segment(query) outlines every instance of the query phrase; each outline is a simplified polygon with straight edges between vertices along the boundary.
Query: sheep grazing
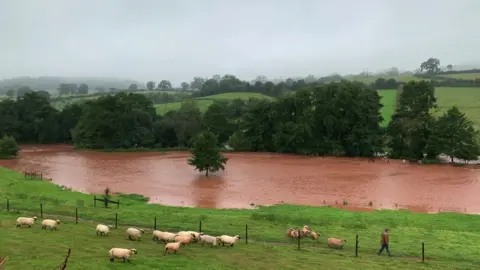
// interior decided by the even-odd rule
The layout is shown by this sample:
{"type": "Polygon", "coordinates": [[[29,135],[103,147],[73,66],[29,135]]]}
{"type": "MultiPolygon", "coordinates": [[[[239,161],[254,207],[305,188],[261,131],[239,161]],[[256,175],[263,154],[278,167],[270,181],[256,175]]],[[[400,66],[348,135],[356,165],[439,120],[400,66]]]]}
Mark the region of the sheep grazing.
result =
{"type": "Polygon", "coordinates": [[[60,220],[44,219],[42,222],[42,224],[41,229],[45,229],[46,230],[48,228],[57,230],[57,226],[60,224],[60,220]]]}
{"type": "Polygon", "coordinates": [[[111,225],[99,224],[96,227],[96,233],[97,237],[100,233],[100,235],[109,235],[109,232],[111,228],[114,228],[111,225]]]}
{"type": "Polygon", "coordinates": [[[225,244],[230,245],[228,246],[233,247],[237,240],[241,239],[242,238],[238,235],[234,236],[223,235],[219,237],[223,247],[225,244]]]}
{"type": "Polygon", "coordinates": [[[180,242],[184,245],[186,245],[190,246],[190,242],[191,244],[194,240],[194,238],[193,234],[189,236],[187,235],[177,235],[179,234],[175,235],[174,240],[176,242],[180,242]]]}
{"type": "Polygon", "coordinates": [[[190,231],[181,231],[177,233],[177,235],[192,236],[193,236],[194,240],[194,242],[197,242],[199,239],[201,235],[202,235],[204,234],[200,232],[190,231]]]}
{"type": "Polygon", "coordinates": [[[221,242],[221,238],[219,237],[212,236],[208,235],[202,235],[200,236],[200,240],[202,247],[205,243],[210,244],[211,244],[211,247],[216,246],[221,242]]]}
{"type": "Polygon", "coordinates": [[[127,232],[128,239],[133,241],[136,240],[140,241],[140,238],[144,231],[143,229],[129,228],[125,231],[127,232]]]}
{"type": "Polygon", "coordinates": [[[162,241],[166,244],[168,242],[173,242],[176,235],[176,234],[169,232],[163,232],[158,230],[154,230],[153,232],[153,236],[152,240],[157,241],[162,241]]]}
{"type": "Polygon", "coordinates": [[[37,217],[35,216],[31,218],[27,217],[21,217],[17,218],[16,222],[16,227],[21,227],[23,225],[28,225],[26,226],[30,227],[34,224],[37,219],[37,217]]]}
{"type": "Polygon", "coordinates": [[[114,262],[115,257],[116,258],[119,259],[123,259],[124,264],[128,259],[128,262],[130,262],[129,256],[130,257],[131,255],[138,254],[137,250],[135,249],[114,248],[113,248],[109,251],[109,254],[110,262],[114,262]]]}
{"type": "Polygon", "coordinates": [[[169,251],[172,252],[177,253],[177,252],[180,248],[182,244],[181,242],[176,242],[172,243],[167,243],[165,246],[165,251],[164,256],[166,256],[166,255],[169,251]]]}
{"type": "Polygon", "coordinates": [[[328,239],[328,247],[333,247],[342,249],[346,241],[345,239],[329,238],[328,239]]]}
{"type": "Polygon", "coordinates": [[[318,240],[318,239],[320,235],[320,234],[314,231],[313,230],[310,234],[310,236],[311,236],[313,240],[318,240]]]}

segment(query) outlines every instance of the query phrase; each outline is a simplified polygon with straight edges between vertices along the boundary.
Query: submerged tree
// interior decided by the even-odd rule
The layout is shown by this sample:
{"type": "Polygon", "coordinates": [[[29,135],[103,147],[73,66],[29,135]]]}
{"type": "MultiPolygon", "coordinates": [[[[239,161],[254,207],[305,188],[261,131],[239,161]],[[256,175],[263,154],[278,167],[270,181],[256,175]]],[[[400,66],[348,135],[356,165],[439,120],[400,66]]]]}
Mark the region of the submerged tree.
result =
{"type": "Polygon", "coordinates": [[[4,135],[1,139],[0,137],[0,158],[7,159],[13,158],[16,157],[20,149],[14,137],[4,135]]]}
{"type": "Polygon", "coordinates": [[[192,151],[192,156],[188,160],[188,164],[195,167],[195,169],[201,172],[205,171],[207,177],[210,172],[216,172],[220,170],[224,170],[228,159],[220,154],[219,150],[217,147],[217,139],[214,133],[210,131],[204,131],[197,136],[194,143],[194,148],[192,151]]]}

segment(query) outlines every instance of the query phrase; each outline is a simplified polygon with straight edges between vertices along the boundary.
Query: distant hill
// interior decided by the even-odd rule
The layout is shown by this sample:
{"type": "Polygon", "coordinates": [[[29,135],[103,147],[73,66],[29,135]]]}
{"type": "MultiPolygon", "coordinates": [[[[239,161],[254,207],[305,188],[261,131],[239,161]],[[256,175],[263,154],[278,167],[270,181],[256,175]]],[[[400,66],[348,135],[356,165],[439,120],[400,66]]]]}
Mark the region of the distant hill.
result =
{"type": "Polygon", "coordinates": [[[107,88],[105,89],[111,88],[124,89],[128,88],[130,84],[134,83],[141,87],[144,85],[137,81],[124,79],[126,80],[112,78],[94,77],[65,77],[44,76],[40,77],[19,77],[0,80],[0,95],[11,89],[17,89],[23,86],[27,86],[36,91],[42,90],[52,92],[56,92],[60,84],[63,83],[87,84],[92,90],[98,87],[107,88]]]}

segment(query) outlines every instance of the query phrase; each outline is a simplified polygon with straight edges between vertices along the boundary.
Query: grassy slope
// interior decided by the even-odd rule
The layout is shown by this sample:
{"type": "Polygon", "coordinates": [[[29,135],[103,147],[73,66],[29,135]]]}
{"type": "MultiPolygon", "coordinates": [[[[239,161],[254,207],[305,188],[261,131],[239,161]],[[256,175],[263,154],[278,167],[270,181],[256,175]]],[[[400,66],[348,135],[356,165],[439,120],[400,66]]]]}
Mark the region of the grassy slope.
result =
{"type": "MultiPolygon", "coordinates": [[[[227,93],[208,96],[196,98],[188,101],[194,101],[198,107],[204,113],[212,103],[216,100],[229,100],[238,99],[247,100],[251,98],[271,98],[260,93],[244,92],[236,92],[234,93],[227,93]]],[[[183,102],[171,102],[173,103],[159,104],[155,105],[157,114],[164,114],[172,110],[176,110],[180,108],[183,102]]]]}
{"type": "MultiPolygon", "coordinates": [[[[145,204],[135,196],[120,196],[121,208],[92,208],[92,196],[64,190],[50,183],[37,180],[24,180],[21,174],[0,167],[0,198],[11,198],[10,209],[24,209],[17,213],[5,213],[5,203],[0,204],[0,250],[0,256],[11,256],[4,269],[49,269],[60,263],[69,246],[73,249],[68,269],[85,269],[94,264],[96,269],[113,269],[107,258],[108,250],[112,247],[138,248],[139,254],[132,259],[136,269],[168,268],[197,269],[397,269],[472,269],[480,263],[476,252],[480,247],[480,216],[446,213],[433,215],[391,211],[380,211],[368,213],[354,212],[332,208],[285,205],[266,207],[255,210],[222,210],[172,207],[145,204]],[[174,231],[184,229],[198,230],[198,220],[203,219],[203,232],[214,235],[228,234],[244,236],[245,224],[249,226],[249,245],[245,245],[243,238],[234,249],[201,247],[197,244],[183,249],[180,254],[163,257],[163,247],[151,242],[151,229],[147,230],[141,242],[129,242],[124,235],[125,226],[133,225],[152,229],[155,214],[158,218],[158,229],[174,231]],[[92,219],[96,222],[81,220],[76,225],[74,220],[61,216],[62,223],[58,231],[41,231],[39,223],[32,228],[17,229],[14,225],[18,215],[39,215],[39,204],[42,199],[44,213],[55,213],[72,216],[78,206],[80,218],[92,219]],[[322,234],[320,241],[304,240],[302,251],[296,251],[296,243],[284,237],[285,230],[290,227],[298,227],[307,224],[322,234]],[[394,258],[379,257],[375,255],[379,242],[379,234],[386,226],[391,229],[391,248],[394,258]],[[99,221],[112,224],[115,213],[119,215],[119,229],[113,231],[110,237],[95,237],[94,228],[99,221]],[[325,247],[327,237],[345,238],[348,242],[344,250],[332,250],[325,247]],[[427,264],[422,264],[419,260],[422,239],[426,242],[427,264]],[[354,258],[355,233],[360,235],[360,258],[354,258]]],[[[116,263],[119,268],[132,267],[116,263]]],[[[45,214],[45,217],[56,218],[53,214],[45,214]]]]}

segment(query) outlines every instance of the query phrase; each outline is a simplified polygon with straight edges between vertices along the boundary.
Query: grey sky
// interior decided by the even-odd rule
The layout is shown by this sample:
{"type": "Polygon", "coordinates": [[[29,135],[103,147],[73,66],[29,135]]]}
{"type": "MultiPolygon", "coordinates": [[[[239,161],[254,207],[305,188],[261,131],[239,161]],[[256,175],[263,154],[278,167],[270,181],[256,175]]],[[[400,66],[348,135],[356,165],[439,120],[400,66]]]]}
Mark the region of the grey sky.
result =
{"type": "Polygon", "coordinates": [[[309,74],[326,75],[334,72],[357,73],[367,69],[374,71],[395,66],[401,69],[415,69],[424,60],[432,56],[439,58],[443,64],[461,64],[478,62],[480,43],[478,28],[480,24],[480,0],[363,0],[316,0],[171,0],[0,0],[0,78],[19,76],[102,76],[132,78],[142,81],[168,79],[177,84],[184,80],[189,81],[195,76],[209,77],[215,74],[233,74],[243,79],[252,79],[261,74],[271,77],[304,76],[309,74]]]}

